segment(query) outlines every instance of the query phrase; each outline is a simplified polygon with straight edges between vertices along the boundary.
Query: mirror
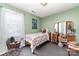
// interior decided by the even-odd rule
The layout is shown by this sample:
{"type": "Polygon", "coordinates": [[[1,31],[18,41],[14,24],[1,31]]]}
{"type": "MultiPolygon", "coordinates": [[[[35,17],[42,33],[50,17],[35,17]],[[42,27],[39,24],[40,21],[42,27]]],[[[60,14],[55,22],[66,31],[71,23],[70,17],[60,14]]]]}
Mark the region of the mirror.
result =
{"type": "Polygon", "coordinates": [[[74,30],[74,25],[72,21],[63,21],[55,23],[54,28],[54,32],[58,32],[60,34],[65,34],[63,35],[69,34],[73,34],[74,30]]]}
{"type": "Polygon", "coordinates": [[[66,22],[59,22],[59,33],[62,34],[66,34],[66,22]]]}
{"type": "Polygon", "coordinates": [[[67,21],[67,34],[74,34],[74,25],[72,21],[67,21]]]}
{"type": "Polygon", "coordinates": [[[54,32],[58,32],[58,23],[55,23],[54,30],[54,32]]]}
{"type": "MultiPolygon", "coordinates": [[[[72,21],[60,21],[62,22],[57,22],[54,26],[55,31],[54,32],[52,36],[53,36],[53,42],[57,42],[55,43],[62,42],[67,42],[69,39],[67,38],[68,36],[73,37],[74,33],[73,34],[74,30],[74,25],[72,21]]],[[[70,40],[70,41],[71,41],[72,40],[70,40]]]]}

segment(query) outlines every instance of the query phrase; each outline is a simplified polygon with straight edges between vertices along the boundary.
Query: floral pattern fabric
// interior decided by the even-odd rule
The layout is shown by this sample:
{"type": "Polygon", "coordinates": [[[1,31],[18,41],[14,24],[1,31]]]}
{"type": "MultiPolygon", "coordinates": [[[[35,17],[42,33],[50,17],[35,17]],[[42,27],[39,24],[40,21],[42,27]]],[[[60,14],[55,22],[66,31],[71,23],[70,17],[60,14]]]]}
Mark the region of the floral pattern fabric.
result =
{"type": "Polygon", "coordinates": [[[36,33],[34,34],[26,35],[26,41],[30,43],[31,45],[31,47],[32,53],[36,47],[45,42],[49,40],[49,37],[48,33],[36,33]]]}

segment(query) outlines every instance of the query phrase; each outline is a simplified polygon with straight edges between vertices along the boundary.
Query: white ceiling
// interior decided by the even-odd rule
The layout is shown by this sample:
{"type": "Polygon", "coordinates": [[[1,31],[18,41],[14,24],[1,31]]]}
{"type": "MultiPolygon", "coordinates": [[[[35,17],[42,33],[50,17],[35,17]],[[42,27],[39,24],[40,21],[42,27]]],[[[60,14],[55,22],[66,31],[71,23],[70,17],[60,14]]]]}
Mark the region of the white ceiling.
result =
{"type": "Polygon", "coordinates": [[[11,3],[9,4],[18,8],[28,12],[34,15],[41,17],[45,17],[53,14],[67,10],[75,7],[79,5],[79,4],[75,3],[49,3],[45,6],[42,6],[41,3],[11,3]],[[34,11],[35,11],[35,13],[31,12],[34,11]]]}

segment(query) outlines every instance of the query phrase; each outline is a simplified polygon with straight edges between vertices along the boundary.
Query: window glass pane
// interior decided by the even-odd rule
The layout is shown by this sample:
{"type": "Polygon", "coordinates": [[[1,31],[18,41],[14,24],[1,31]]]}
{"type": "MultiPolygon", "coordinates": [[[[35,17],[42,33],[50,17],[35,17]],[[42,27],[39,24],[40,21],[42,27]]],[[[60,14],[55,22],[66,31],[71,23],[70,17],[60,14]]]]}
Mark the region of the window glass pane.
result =
{"type": "Polygon", "coordinates": [[[9,9],[4,8],[4,13],[5,25],[5,30],[7,37],[15,36],[19,36],[24,34],[24,15],[22,14],[9,9]]]}

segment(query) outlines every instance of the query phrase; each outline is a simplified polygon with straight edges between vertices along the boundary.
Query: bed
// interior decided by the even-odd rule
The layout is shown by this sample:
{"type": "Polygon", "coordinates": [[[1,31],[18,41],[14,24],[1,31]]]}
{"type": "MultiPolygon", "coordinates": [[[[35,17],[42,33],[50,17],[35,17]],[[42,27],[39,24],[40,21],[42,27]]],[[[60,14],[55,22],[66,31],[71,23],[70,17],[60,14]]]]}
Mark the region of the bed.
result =
{"type": "Polygon", "coordinates": [[[34,53],[34,49],[41,44],[49,40],[49,36],[48,33],[35,33],[33,34],[27,34],[26,37],[25,41],[30,43],[31,47],[30,45],[32,53],[34,53]]]}

